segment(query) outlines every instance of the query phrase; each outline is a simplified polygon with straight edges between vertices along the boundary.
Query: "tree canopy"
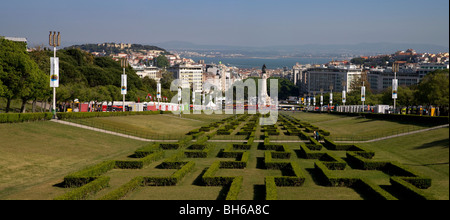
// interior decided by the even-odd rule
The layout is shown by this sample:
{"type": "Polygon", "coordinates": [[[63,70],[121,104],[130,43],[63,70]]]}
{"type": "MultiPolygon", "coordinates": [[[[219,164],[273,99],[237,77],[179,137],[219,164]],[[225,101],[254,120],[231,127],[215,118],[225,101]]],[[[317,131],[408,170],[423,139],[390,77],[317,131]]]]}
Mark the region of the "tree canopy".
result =
{"type": "Polygon", "coordinates": [[[23,43],[10,41],[0,37],[0,95],[7,100],[6,112],[9,112],[11,100],[16,99],[21,99],[23,102],[21,110],[23,113],[25,102],[29,100],[44,97],[49,90],[45,84],[49,82],[48,77],[30,57],[26,50],[26,45],[23,43]]]}

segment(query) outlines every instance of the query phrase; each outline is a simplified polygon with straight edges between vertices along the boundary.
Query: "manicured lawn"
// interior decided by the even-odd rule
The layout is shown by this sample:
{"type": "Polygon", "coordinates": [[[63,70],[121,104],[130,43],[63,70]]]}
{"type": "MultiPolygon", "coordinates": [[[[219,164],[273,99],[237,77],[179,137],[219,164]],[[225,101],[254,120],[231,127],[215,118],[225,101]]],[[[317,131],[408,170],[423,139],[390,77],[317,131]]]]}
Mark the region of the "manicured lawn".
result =
{"type": "MultiPolygon", "coordinates": [[[[135,150],[147,144],[142,142],[81,129],[50,122],[34,122],[34,123],[0,124],[0,199],[52,199],[71,190],[59,186],[64,176],[88,166],[108,160],[138,160],[131,157],[135,150]]],[[[374,161],[397,161],[414,172],[432,179],[432,186],[425,192],[432,194],[435,199],[449,200],[449,128],[443,128],[413,135],[409,135],[371,143],[357,144],[364,148],[375,152],[374,161]]],[[[216,161],[234,161],[235,158],[219,158],[219,151],[228,147],[232,143],[214,143],[212,150],[207,158],[184,158],[183,161],[194,161],[196,166],[175,186],[158,187],[150,186],[140,187],[122,198],[128,200],[209,200],[224,199],[227,189],[221,186],[207,187],[201,181],[204,172],[216,161]]],[[[134,116],[84,119],[90,122],[107,126],[111,129],[126,126],[129,131],[138,131],[143,130],[154,137],[166,133],[184,136],[187,132],[230,116],[226,115],[183,115],[182,119],[174,115],[148,115],[146,116],[134,116]]],[[[360,200],[366,198],[349,187],[328,187],[321,183],[314,168],[315,159],[304,159],[299,157],[300,143],[285,143],[293,152],[289,160],[298,164],[305,176],[305,183],[299,187],[277,187],[278,200],[360,200]]],[[[219,169],[215,176],[243,176],[243,183],[238,196],[238,200],[264,200],[265,192],[264,177],[269,176],[281,176],[285,172],[278,170],[267,170],[264,166],[264,151],[255,142],[249,151],[250,155],[246,169],[219,169]]],[[[361,130],[367,125],[376,131],[388,126],[401,128],[402,124],[384,121],[367,121],[363,119],[322,114],[295,113],[293,116],[318,127],[339,134],[351,131],[358,134],[369,132],[361,130]]],[[[181,150],[165,150],[164,157],[139,170],[113,169],[103,175],[111,177],[108,187],[88,199],[98,199],[127,183],[136,176],[168,176],[177,171],[176,169],[161,169],[158,165],[181,150]]],[[[380,171],[368,171],[356,169],[348,165],[344,171],[333,171],[336,175],[366,178],[372,183],[384,187],[390,185],[390,176],[380,171]]],[[[345,151],[329,151],[323,147],[323,151],[345,160],[345,151]]],[[[271,140],[294,140],[299,138],[282,135],[271,137],[271,140]]],[[[232,135],[227,138],[245,141],[245,136],[239,137],[232,135]]],[[[256,137],[263,134],[258,125],[256,137]]],[[[234,132],[234,134],[246,123],[242,122],[234,132]]],[[[221,135],[212,138],[220,139],[221,135]]]]}
{"type": "Polygon", "coordinates": [[[444,128],[442,129],[434,130],[414,135],[410,135],[371,143],[360,144],[360,145],[376,152],[374,159],[379,160],[397,161],[405,165],[418,173],[433,179],[432,185],[429,189],[437,199],[449,200],[449,128],[444,128]]]}
{"type": "Polygon", "coordinates": [[[135,116],[113,117],[95,118],[72,120],[70,121],[77,123],[103,129],[131,135],[144,138],[160,140],[177,140],[182,138],[190,131],[201,127],[202,126],[210,124],[211,122],[220,120],[227,117],[227,115],[205,115],[201,116],[197,115],[184,115],[180,118],[179,116],[171,114],[164,114],[162,115],[141,115],[135,116]]]}
{"type": "Polygon", "coordinates": [[[0,124],[0,199],[52,199],[54,195],[58,192],[52,185],[61,182],[63,176],[87,166],[132,153],[138,148],[147,143],[90,131],[46,121],[48,122],[19,123],[15,124],[0,124]]]}
{"type": "Polygon", "coordinates": [[[337,115],[322,113],[323,114],[313,113],[295,112],[286,114],[303,121],[308,122],[322,129],[329,131],[331,134],[331,138],[335,140],[355,140],[359,141],[364,140],[369,140],[392,135],[428,128],[426,125],[418,125],[413,122],[409,123],[403,123],[379,120],[374,120],[358,117],[352,117],[337,115]]]}

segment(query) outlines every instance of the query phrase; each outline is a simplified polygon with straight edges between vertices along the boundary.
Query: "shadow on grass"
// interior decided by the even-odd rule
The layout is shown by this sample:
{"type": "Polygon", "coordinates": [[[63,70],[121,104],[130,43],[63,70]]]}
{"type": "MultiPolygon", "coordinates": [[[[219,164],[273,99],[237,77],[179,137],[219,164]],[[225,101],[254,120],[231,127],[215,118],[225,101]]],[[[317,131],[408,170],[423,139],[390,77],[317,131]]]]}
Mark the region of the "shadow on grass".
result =
{"type": "Polygon", "coordinates": [[[415,148],[413,148],[417,150],[422,149],[430,148],[434,147],[438,147],[449,148],[449,138],[445,139],[441,139],[443,140],[434,141],[429,143],[424,144],[421,146],[415,148]]]}
{"type": "Polygon", "coordinates": [[[327,184],[325,179],[320,175],[319,174],[315,169],[316,168],[305,168],[305,169],[310,175],[313,181],[316,185],[323,186],[328,186],[328,184],[327,184]]]}
{"type": "Polygon", "coordinates": [[[266,189],[265,185],[254,185],[253,190],[254,193],[253,200],[260,201],[264,201],[265,199],[266,193],[266,189]]]}
{"type": "Polygon", "coordinates": [[[200,176],[199,174],[195,180],[194,178],[194,182],[193,180],[192,185],[199,186],[206,186],[203,181],[202,178],[204,174],[208,169],[208,168],[209,167],[205,168],[204,169],[200,174],[200,176]]]}

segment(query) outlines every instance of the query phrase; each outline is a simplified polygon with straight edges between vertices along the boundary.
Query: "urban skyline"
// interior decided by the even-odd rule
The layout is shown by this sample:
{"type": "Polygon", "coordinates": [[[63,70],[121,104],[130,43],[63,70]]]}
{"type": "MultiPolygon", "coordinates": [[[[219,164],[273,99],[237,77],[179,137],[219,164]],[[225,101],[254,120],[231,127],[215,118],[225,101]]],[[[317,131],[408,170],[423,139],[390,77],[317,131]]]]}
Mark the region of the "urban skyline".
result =
{"type": "Polygon", "coordinates": [[[228,1],[224,2],[199,0],[189,1],[146,1],[142,0],[122,1],[89,1],[63,2],[51,0],[39,1],[20,0],[3,2],[0,17],[0,35],[9,36],[26,37],[30,44],[45,44],[49,29],[60,31],[64,37],[63,46],[79,43],[123,42],[147,44],[180,41],[202,44],[237,46],[265,46],[319,44],[350,44],[384,42],[397,43],[429,44],[449,47],[449,2],[444,0],[420,1],[379,1],[375,4],[371,2],[349,0],[336,2],[327,0],[319,1],[272,1],[268,0],[256,1],[228,1]]]}

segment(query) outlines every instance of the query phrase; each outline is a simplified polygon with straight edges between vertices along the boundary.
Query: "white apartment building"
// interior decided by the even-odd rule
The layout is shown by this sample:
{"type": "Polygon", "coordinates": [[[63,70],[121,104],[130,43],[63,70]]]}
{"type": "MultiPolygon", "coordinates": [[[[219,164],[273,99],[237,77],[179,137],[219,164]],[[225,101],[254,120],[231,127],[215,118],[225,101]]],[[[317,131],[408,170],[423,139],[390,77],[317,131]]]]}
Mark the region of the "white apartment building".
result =
{"type": "Polygon", "coordinates": [[[202,84],[203,78],[203,65],[193,64],[179,64],[173,66],[169,68],[169,71],[173,73],[173,74],[176,79],[180,79],[182,82],[182,87],[185,88],[190,88],[194,85],[194,91],[199,92],[203,91],[202,90],[203,82],[202,84]]]}
{"type": "Polygon", "coordinates": [[[159,81],[162,77],[160,73],[160,69],[158,67],[150,66],[149,67],[145,66],[133,66],[133,68],[136,72],[137,75],[142,79],[146,77],[148,77],[157,81],[159,81]]]}

